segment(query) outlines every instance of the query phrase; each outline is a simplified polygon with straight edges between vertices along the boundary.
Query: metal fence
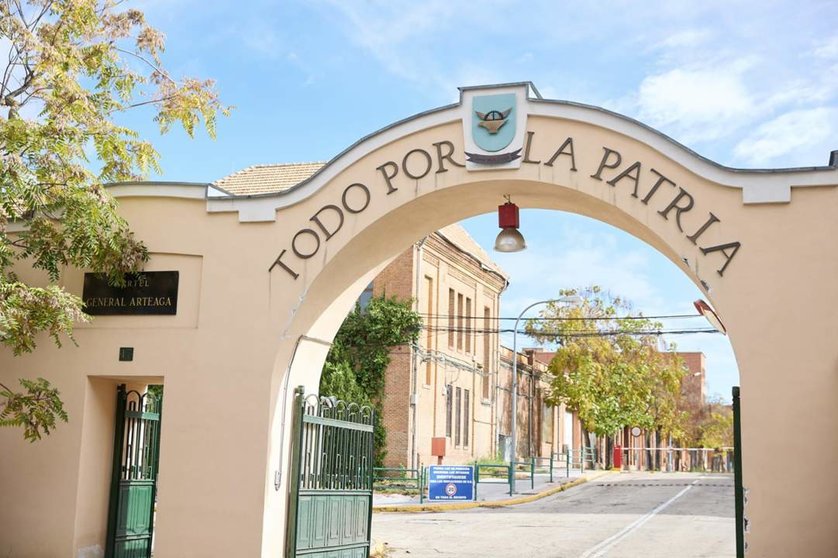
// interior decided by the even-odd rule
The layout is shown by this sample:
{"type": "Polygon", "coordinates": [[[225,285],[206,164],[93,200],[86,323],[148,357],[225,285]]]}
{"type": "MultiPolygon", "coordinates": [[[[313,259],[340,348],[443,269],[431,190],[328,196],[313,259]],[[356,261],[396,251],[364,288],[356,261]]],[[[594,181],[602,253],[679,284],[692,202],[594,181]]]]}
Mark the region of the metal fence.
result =
{"type": "Polygon", "coordinates": [[[708,448],[685,448],[670,447],[666,448],[622,448],[622,470],[677,472],[711,472],[728,473],[733,472],[733,448],[728,447],[712,449],[708,448]]]}
{"type": "Polygon", "coordinates": [[[390,468],[374,468],[374,490],[379,492],[388,491],[397,491],[403,493],[418,495],[420,504],[424,502],[427,483],[427,469],[420,464],[419,468],[415,469],[410,469],[402,467],[390,468]]]}
{"type": "Polygon", "coordinates": [[[474,490],[475,500],[477,499],[478,487],[480,483],[486,483],[499,484],[501,478],[509,487],[509,495],[512,496],[512,476],[514,473],[513,468],[510,463],[496,464],[483,464],[476,462],[474,463],[475,475],[474,473],[475,485],[474,490]]]}
{"type": "Polygon", "coordinates": [[[576,450],[571,450],[564,452],[555,454],[555,461],[564,463],[566,471],[566,476],[570,476],[571,469],[579,469],[583,474],[586,469],[592,469],[596,468],[597,460],[597,452],[595,448],[583,448],[576,450]]]}

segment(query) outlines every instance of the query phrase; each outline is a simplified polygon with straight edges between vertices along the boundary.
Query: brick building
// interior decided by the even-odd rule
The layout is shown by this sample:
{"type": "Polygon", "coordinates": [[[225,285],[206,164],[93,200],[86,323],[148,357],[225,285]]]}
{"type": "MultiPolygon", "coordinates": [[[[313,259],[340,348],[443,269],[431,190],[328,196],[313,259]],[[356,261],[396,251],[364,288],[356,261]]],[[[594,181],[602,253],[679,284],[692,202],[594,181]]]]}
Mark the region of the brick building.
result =
{"type": "MultiPolygon", "coordinates": [[[[512,350],[500,345],[497,333],[501,294],[507,285],[506,275],[460,225],[450,225],[416,243],[390,263],[373,281],[362,297],[386,295],[414,299],[414,308],[423,316],[424,326],[417,347],[401,346],[391,351],[391,362],[386,374],[383,419],[387,434],[386,465],[393,466],[437,463],[438,457],[431,453],[431,440],[438,437],[445,440],[444,463],[465,463],[484,457],[511,457],[511,426],[512,350]]],[[[581,437],[578,421],[574,431],[572,414],[545,404],[546,384],[543,377],[550,359],[532,350],[518,353],[518,456],[546,456],[562,452],[565,447],[578,449],[581,437]]]]}
{"type": "MultiPolygon", "coordinates": [[[[553,353],[529,348],[518,352],[518,388],[517,423],[518,427],[517,446],[517,457],[547,457],[564,453],[569,450],[579,450],[581,441],[581,429],[577,417],[562,405],[555,407],[545,402],[549,387],[546,375],[553,353]]],[[[500,351],[500,362],[497,389],[499,453],[506,461],[512,458],[511,440],[512,384],[512,349],[501,346],[500,351]]]]}
{"type": "Polygon", "coordinates": [[[417,242],[391,262],[374,280],[368,291],[377,296],[382,295],[414,299],[414,307],[423,317],[424,327],[417,346],[403,346],[394,348],[386,375],[383,419],[387,434],[387,453],[385,463],[392,466],[437,463],[431,452],[431,438],[445,438],[446,463],[463,462],[495,454],[497,440],[494,388],[498,367],[498,336],[495,332],[500,305],[500,296],[507,284],[507,277],[482,248],[457,224],[443,228],[417,242]]]}

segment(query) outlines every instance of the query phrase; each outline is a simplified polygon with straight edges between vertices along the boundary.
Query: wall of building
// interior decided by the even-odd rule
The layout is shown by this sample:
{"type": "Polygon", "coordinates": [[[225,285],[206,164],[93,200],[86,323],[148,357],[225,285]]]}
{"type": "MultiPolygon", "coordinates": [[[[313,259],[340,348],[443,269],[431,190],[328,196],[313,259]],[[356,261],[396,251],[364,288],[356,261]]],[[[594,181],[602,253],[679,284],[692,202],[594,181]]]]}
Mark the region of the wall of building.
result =
{"type": "MultiPolygon", "coordinates": [[[[401,254],[373,280],[374,293],[413,299],[416,311],[423,315],[424,326],[416,348],[402,347],[394,349],[385,379],[384,422],[388,434],[386,466],[416,466],[438,463],[438,458],[431,453],[432,438],[446,438],[445,463],[461,463],[493,455],[495,450],[493,379],[497,361],[498,334],[482,332],[486,325],[494,330],[499,309],[499,297],[506,284],[503,276],[481,264],[479,257],[446,237],[443,232],[430,235],[401,254]]],[[[448,231],[457,242],[469,241],[462,229],[448,231]]]]}

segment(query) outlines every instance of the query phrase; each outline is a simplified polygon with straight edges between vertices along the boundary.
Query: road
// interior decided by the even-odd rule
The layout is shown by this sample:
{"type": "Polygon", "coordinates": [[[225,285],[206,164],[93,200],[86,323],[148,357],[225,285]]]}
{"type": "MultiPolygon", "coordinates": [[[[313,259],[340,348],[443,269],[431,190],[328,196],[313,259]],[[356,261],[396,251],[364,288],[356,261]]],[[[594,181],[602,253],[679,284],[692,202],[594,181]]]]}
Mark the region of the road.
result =
{"type": "Polygon", "coordinates": [[[387,542],[392,551],[392,558],[456,557],[621,558],[696,558],[700,557],[715,558],[735,557],[733,475],[678,473],[612,473],[562,493],[527,504],[495,509],[482,508],[444,513],[377,513],[373,515],[372,537],[374,541],[387,542]]]}

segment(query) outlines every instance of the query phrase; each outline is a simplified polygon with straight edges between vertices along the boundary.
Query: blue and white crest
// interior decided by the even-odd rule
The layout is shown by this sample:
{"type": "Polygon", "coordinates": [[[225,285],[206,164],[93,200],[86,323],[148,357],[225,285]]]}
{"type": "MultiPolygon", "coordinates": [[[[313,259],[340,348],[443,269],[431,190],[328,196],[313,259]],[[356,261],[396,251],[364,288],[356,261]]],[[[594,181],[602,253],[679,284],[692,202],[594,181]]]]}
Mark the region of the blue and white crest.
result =
{"type": "Polygon", "coordinates": [[[519,168],[522,160],[522,154],[527,134],[527,120],[529,109],[528,93],[529,83],[520,83],[495,86],[485,86],[461,88],[461,105],[464,140],[465,168],[470,171],[509,169],[519,168]]]}
{"type": "Polygon", "coordinates": [[[471,126],[474,143],[483,150],[494,153],[500,151],[509,146],[515,137],[517,116],[516,97],[514,93],[474,96],[472,104],[471,126]]]}

